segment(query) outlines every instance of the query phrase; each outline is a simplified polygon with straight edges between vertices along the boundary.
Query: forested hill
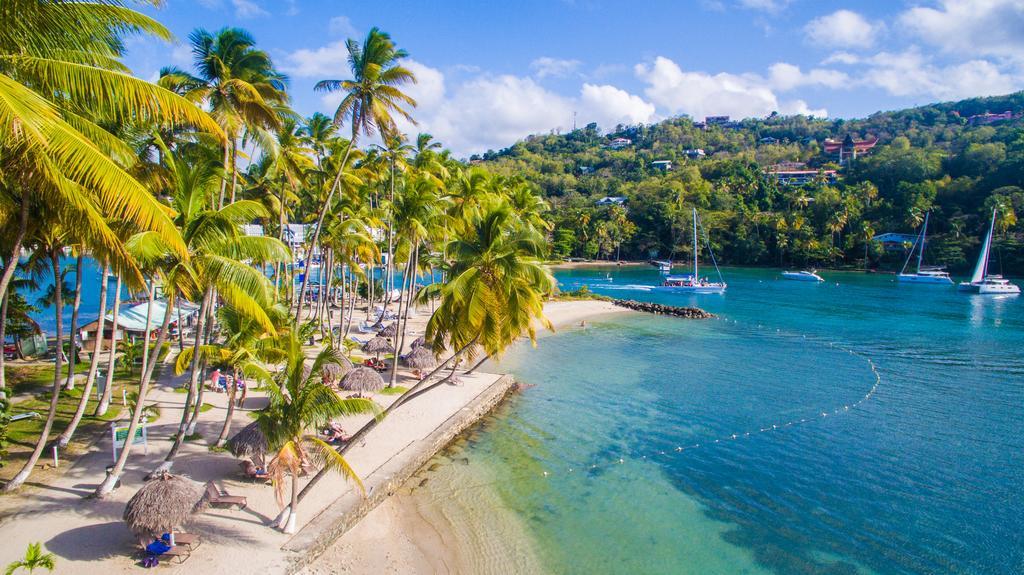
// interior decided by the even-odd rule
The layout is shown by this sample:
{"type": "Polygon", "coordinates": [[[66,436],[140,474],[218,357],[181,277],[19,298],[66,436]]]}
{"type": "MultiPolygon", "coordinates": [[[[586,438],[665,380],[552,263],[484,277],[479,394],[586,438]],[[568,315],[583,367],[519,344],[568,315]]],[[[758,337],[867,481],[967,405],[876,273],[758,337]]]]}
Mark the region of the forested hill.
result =
{"type": "Polygon", "coordinates": [[[732,264],[865,266],[893,269],[904,259],[899,244],[883,244],[870,238],[889,232],[912,234],[930,210],[927,261],[961,272],[972,265],[993,207],[998,208],[997,239],[992,268],[1010,274],[1024,274],[1024,226],[1017,224],[1016,213],[1024,213],[1024,96],[1023,92],[1006,96],[965,100],[881,113],[859,120],[829,120],[782,115],[738,121],[673,118],[654,125],[619,126],[606,135],[594,123],[566,134],[532,136],[508,148],[471,159],[499,173],[522,176],[539,187],[552,206],[554,256],[608,258],[621,251],[621,258],[684,257],[690,252],[690,209],[697,206],[719,259],[732,264]],[[873,147],[841,162],[826,138],[850,151],[859,142],[873,147]],[[772,170],[804,173],[777,176],[772,170]]]}

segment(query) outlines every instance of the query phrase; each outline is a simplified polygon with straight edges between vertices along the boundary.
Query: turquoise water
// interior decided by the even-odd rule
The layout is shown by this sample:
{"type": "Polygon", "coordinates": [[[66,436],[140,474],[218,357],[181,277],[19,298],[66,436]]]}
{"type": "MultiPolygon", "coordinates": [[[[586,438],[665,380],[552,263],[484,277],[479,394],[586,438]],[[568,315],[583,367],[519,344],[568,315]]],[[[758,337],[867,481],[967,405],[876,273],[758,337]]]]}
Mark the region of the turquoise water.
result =
{"type": "MultiPolygon", "coordinates": [[[[509,352],[500,365],[529,386],[449,457],[468,464],[444,466],[445,480],[428,491],[435,504],[456,507],[487,497],[518,520],[543,571],[555,573],[837,573],[1022,573],[1024,565],[1024,298],[996,299],[956,294],[952,288],[894,285],[892,276],[825,272],[825,284],[784,281],[772,270],[725,269],[729,293],[689,297],[645,291],[659,280],[654,268],[569,269],[556,274],[564,290],[587,284],[598,293],[679,305],[701,305],[722,319],[697,321],[636,314],[611,316],[509,352]]],[[[489,557],[485,565],[500,565],[502,557],[489,557]]],[[[489,517],[476,517],[482,530],[489,517]]]]}

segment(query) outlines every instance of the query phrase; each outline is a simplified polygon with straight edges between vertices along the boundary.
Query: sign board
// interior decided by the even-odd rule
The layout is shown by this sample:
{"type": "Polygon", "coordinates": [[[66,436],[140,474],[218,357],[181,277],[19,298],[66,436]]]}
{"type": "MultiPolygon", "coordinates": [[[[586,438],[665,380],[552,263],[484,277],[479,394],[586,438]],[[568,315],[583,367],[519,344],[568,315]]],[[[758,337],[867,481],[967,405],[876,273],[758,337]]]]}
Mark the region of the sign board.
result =
{"type": "MultiPolygon", "coordinates": [[[[123,446],[128,437],[129,425],[124,425],[120,426],[116,422],[111,423],[112,445],[113,460],[117,461],[119,447],[123,446]]],[[[148,443],[147,420],[142,420],[136,430],[132,442],[133,445],[143,445],[145,454],[148,454],[148,443]]]]}

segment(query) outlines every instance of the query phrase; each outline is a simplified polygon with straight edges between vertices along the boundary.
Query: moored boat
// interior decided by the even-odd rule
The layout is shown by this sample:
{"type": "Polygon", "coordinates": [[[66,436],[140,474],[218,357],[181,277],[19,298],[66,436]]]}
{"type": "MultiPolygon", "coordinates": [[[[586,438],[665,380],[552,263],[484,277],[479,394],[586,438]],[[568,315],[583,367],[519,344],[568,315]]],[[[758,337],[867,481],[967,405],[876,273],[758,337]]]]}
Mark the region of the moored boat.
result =
{"type": "Polygon", "coordinates": [[[903,283],[934,284],[952,285],[953,281],[947,272],[941,267],[922,267],[923,257],[927,239],[926,235],[930,213],[929,211],[925,217],[920,233],[905,262],[900,272],[897,276],[897,282],[903,283]],[[917,253],[916,273],[907,273],[906,268],[915,252],[917,253]]]}
{"type": "Polygon", "coordinates": [[[718,294],[724,293],[727,287],[719,269],[709,242],[705,242],[719,278],[719,282],[713,282],[706,278],[701,278],[699,273],[698,218],[695,207],[693,213],[693,270],[691,274],[683,276],[667,276],[660,285],[652,288],[656,291],[679,293],[718,294]]]}
{"type": "Polygon", "coordinates": [[[814,271],[816,270],[804,270],[800,271],[783,271],[781,274],[784,279],[797,281],[814,282],[822,282],[825,280],[814,271]]]}
{"type": "Polygon", "coordinates": [[[958,291],[965,293],[984,295],[1016,295],[1021,293],[1020,287],[1010,282],[998,274],[988,274],[988,268],[996,211],[994,207],[990,223],[990,227],[983,243],[981,252],[970,281],[959,283],[958,291]]]}

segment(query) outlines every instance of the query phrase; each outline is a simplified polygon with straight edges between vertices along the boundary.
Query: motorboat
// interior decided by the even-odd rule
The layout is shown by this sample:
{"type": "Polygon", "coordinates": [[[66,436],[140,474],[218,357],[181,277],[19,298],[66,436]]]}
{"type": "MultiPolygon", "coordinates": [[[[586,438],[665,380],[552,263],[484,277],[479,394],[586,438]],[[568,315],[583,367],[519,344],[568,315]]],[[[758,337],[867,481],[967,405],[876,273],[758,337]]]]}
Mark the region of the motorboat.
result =
{"type": "Polygon", "coordinates": [[[809,282],[822,282],[825,280],[814,271],[816,270],[804,270],[800,271],[783,271],[782,274],[783,279],[789,280],[809,282]]]}

